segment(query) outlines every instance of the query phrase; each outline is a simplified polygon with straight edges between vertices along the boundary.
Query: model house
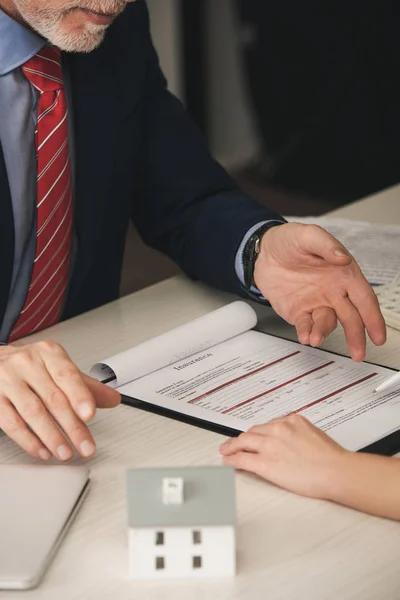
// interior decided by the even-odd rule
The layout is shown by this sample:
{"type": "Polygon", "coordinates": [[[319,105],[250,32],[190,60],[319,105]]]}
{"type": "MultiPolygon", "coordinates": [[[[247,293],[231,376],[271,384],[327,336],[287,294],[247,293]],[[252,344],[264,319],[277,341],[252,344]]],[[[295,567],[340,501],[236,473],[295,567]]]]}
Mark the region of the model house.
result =
{"type": "Polygon", "coordinates": [[[129,570],[131,578],[172,578],[232,576],[235,572],[236,555],[235,534],[235,490],[234,469],[227,467],[199,467],[193,468],[144,469],[130,470],[127,474],[128,523],[129,529],[129,570]]]}

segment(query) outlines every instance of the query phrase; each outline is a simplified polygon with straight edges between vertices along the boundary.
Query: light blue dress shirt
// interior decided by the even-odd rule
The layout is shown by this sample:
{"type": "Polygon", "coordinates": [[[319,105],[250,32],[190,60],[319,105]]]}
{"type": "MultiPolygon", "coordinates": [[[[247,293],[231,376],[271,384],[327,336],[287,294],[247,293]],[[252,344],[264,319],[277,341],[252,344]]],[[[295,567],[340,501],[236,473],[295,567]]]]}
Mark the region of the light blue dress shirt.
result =
{"type": "MultiPolygon", "coordinates": [[[[0,328],[0,343],[6,340],[15,322],[19,316],[27,295],[35,253],[36,237],[36,222],[37,170],[35,154],[35,133],[39,94],[22,73],[21,66],[44,47],[47,43],[42,37],[10,18],[0,8],[0,135],[8,176],[14,217],[15,233],[15,247],[11,291],[3,323],[0,328]]],[[[73,109],[68,68],[63,67],[63,72],[68,114],[69,144],[72,179],[72,188],[75,189],[75,172],[73,122],[73,109]]],[[[74,233],[72,243],[71,274],[75,263],[78,243],[74,233]]]]}
{"type": "MultiPolygon", "coordinates": [[[[36,201],[36,165],[34,135],[37,117],[38,93],[22,73],[21,66],[45,46],[45,40],[37,34],[10,18],[0,8],[0,135],[9,181],[15,228],[15,247],[11,291],[3,323],[0,329],[0,343],[6,341],[13,325],[21,312],[28,290],[35,251],[36,231],[35,213],[36,201]]],[[[75,172],[72,126],[73,116],[68,73],[64,71],[65,87],[69,113],[69,138],[73,180],[75,172]]],[[[250,236],[263,223],[259,223],[246,234],[236,256],[235,267],[240,281],[244,284],[244,274],[242,260],[243,247],[250,236]]],[[[76,239],[74,239],[73,257],[76,254],[76,239]]],[[[254,289],[254,294],[260,293],[254,289]]]]}
{"type": "Polygon", "coordinates": [[[36,188],[35,130],[37,114],[38,92],[31,86],[19,67],[37,53],[45,44],[43,39],[7,16],[4,12],[0,10],[0,138],[9,180],[15,227],[15,242],[14,261],[10,295],[3,323],[0,332],[0,341],[6,340],[13,324],[19,315],[27,294],[35,251],[36,231],[35,222],[36,188]]]}

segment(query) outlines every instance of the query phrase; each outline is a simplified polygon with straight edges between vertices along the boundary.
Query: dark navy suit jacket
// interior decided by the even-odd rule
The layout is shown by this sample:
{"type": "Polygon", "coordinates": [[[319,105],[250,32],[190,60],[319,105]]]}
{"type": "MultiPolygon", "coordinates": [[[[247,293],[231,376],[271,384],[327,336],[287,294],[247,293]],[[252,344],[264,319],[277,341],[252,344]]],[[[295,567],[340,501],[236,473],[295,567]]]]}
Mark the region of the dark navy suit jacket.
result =
{"type": "MultiPolygon", "coordinates": [[[[128,5],[125,12],[111,27],[103,44],[91,54],[70,54],[65,56],[71,81],[75,151],[75,227],[78,243],[78,252],[63,318],[70,317],[115,299],[118,293],[123,252],[128,222],[132,218],[145,242],[167,254],[190,276],[225,290],[240,293],[241,289],[234,267],[235,255],[242,239],[248,229],[260,221],[277,217],[241,193],[231,179],[210,156],[200,135],[185,113],[177,99],[168,92],[150,37],[147,7],[144,0],[128,5]]],[[[0,324],[3,318],[8,298],[13,265],[14,231],[12,207],[4,160],[0,145],[0,324]]]]}

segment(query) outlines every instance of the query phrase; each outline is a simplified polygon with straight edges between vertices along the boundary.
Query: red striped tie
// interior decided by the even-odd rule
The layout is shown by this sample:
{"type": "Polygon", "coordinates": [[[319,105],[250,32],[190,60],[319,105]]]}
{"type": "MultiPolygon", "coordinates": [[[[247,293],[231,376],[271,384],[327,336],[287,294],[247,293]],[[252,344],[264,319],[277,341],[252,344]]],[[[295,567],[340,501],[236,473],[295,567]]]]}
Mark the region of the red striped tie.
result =
{"type": "Polygon", "coordinates": [[[9,342],[50,326],[58,322],[68,284],[70,269],[73,214],[71,169],[69,160],[67,106],[62,76],[60,51],[53,47],[46,47],[22,66],[23,73],[40,94],[38,108],[37,129],[35,133],[37,168],[37,178],[36,247],[34,263],[28,293],[22,311],[10,334],[9,342]]]}

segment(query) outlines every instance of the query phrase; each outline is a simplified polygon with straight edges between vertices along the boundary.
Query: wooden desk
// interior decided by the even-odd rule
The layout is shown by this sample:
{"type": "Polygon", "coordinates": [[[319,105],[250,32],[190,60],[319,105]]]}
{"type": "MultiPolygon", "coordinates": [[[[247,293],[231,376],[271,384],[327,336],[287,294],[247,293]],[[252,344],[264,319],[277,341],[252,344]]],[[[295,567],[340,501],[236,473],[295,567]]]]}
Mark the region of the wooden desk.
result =
{"type": "MultiPolygon", "coordinates": [[[[400,598],[400,524],[364,515],[329,503],[297,497],[248,475],[237,475],[238,521],[238,576],[233,579],[213,581],[182,581],[133,583],[127,579],[127,547],[124,478],[126,469],[132,467],[219,464],[218,448],[222,436],[127,407],[120,407],[114,411],[98,413],[92,427],[98,446],[98,453],[89,463],[92,470],[92,489],[47,575],[39,588],[30,592],[0,593],[0,599],[69,600],[143,600],[241,599],[252,600],[341,600],[361,598],[365,600],[395,600],[400,598]]],[[[178,277],[169,280],[52,328],[45,336],[62,344],[81,368],[86,370],[99,359],[122,350],[225,304],[231,297],[178,277]]],[[[335,212],[339,216],[400,224],[400,186],[335,212]]],[[[369,348],[368,359],[400,368],[400,332],[391,331],[385,348],[369,348]]],[[[1,462],[32,464],[32,460],[4,436],[0,441],[1,462]]],[[[284,324],[268,309],[258,308],[263,326],[288,337],[294,337],[291,328],[284,324]]],[[[326,347],[343,353],[345,348],[341,332],[337,332],[326,342],[326,347]]],[[[31,339],[40,340],[42,333],[31,339]]]]}

